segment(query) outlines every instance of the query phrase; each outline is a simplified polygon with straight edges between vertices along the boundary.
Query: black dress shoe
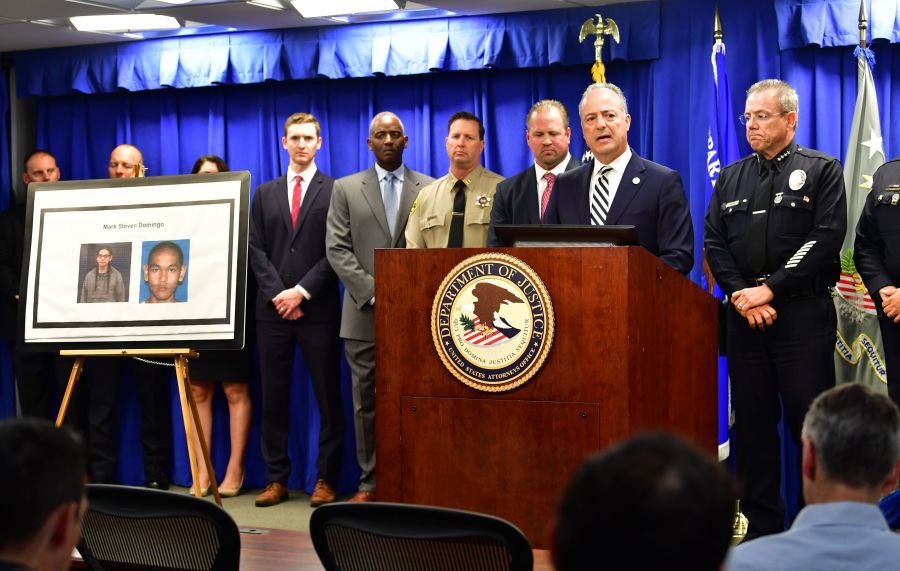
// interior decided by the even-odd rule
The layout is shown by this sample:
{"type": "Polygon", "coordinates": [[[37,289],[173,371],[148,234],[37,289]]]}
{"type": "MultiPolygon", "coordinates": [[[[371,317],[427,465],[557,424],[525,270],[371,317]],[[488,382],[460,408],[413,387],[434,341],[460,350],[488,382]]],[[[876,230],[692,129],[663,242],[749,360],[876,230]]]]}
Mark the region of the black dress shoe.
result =
{"type": "Polygon", "coordinates": [[[152,489],[161,490],[169,490],[169,482],[159,479],[152,479],[145,482],[144,487],[152,489]]]}

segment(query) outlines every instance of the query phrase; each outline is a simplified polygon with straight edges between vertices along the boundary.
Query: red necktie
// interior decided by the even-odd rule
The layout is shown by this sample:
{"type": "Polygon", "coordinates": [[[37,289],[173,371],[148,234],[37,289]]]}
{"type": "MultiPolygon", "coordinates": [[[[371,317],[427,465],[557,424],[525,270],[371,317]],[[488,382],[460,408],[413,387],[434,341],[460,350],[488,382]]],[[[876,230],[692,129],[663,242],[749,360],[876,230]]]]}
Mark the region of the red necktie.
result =
{"type": "Polygon", "coordinates": [[[298,175],[295,179],[295,185],[293,191],[291,206],[291,214],[292,228],[296,230],[302,195],[301,183],[302,177],[298,175]]]}
{"type": "Polygon", "coordinates": [[[547,182],[546,188],[544,190],[541,197],[540,214],[540,220],[543,221],[545,211],[550,199],[553,187],[557,176],[548,171],[542,178],[547,182]]]}

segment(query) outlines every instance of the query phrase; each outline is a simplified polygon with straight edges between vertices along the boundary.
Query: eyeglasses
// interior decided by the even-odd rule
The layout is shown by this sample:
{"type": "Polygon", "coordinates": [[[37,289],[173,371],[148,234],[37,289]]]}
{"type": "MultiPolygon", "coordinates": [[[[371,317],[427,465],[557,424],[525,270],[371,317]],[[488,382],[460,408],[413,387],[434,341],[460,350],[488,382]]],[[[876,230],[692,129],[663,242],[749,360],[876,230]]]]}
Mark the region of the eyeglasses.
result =
{"type": "Polygon", "coordinates": [[[757,112],[752,114],[746,113],[738,116],[738,122],[743,126],[747,126],[750,122],[755,120],[759,124],[765,124],[773,118],[777,116],[781,116],[787,114],[784,112],[772,114],[765,112],[757,112]]]}

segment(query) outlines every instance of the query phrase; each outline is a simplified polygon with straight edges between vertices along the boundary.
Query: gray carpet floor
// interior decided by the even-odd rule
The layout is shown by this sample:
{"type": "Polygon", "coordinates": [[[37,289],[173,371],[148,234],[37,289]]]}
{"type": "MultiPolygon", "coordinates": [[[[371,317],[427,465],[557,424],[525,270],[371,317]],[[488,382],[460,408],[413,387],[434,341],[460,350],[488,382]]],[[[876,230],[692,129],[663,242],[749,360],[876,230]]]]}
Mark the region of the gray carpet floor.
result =
{"type": "MultiPolygon", "coordinates": [[[[256,495],[261,491],[257,489],[249,490],[245,489],[239,496],[232,498],[222,498],[224,508],[232,517],[240,528],[271,528],[301,531],[309,531],[308,523],[313,509],[309,504],[309,498],[304,492],[291,490],[289,499],[275,506],[267,507],[256,507],[254,503],[256,495]]],[[[189,488],[173,486],[169,490],[176,493],[189,494],[189,488]]],[[[205,499],[214,502],[211,492],[205,499]]],[[[348,496],[339,496],[339,500],[348,496]]]]}

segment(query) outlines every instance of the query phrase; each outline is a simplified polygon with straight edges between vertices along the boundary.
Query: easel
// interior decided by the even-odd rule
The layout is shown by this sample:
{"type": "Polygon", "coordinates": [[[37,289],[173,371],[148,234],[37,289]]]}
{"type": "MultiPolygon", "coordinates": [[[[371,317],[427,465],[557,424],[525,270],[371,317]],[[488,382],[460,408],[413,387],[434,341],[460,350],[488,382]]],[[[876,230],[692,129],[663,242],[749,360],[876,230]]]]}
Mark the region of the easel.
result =
{"type": "Polygon", "coordinates": [[[210,477],[210,483],[216,503],[221,507],[222,502],[210,456],[197,410],[189,385],[188,358],[196,358],[200,354],[190,349],[179,348],[175,349],[146,349],[60,350],[60,355],[76,357],[56,420],[56,427],[61,426],[67,410],[74,387],[84,369],[84,362],[87,357],[170,357],[174,359],[183,420],[184,424],[193,483],[194,494],[199,498],[201,493],[196,463],[196,452],[194,448],[191,418],[197,430],[202,456],[210,477]]]}

